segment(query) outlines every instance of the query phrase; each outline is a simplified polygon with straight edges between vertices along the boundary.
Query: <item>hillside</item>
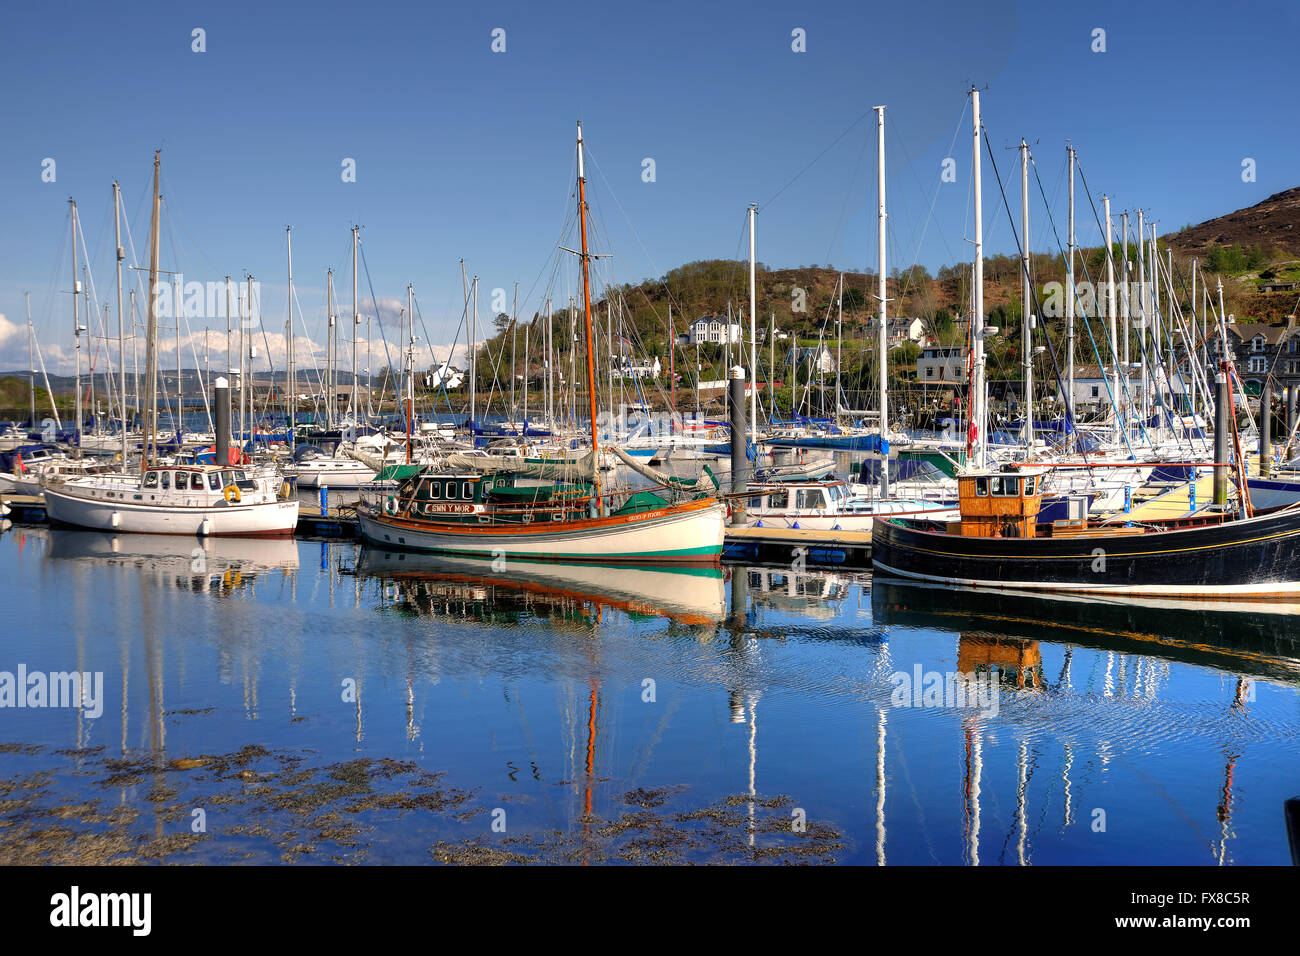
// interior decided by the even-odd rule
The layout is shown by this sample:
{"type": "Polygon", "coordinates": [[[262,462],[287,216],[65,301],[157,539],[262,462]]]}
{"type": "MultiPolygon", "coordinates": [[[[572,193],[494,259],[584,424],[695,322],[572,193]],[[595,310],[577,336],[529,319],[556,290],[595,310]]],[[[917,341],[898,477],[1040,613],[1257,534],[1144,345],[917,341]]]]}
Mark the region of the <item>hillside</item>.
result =
{"type": "Polygon", "coordinates": [[[1205,258],[1217,247],[1237,246],[1246,249],[1259,247],[1272,259],[1300,256],[1300,186],[1273,195],[1257,204],[1185,229],[1166,238],[1183,255],[1205,258]]]}

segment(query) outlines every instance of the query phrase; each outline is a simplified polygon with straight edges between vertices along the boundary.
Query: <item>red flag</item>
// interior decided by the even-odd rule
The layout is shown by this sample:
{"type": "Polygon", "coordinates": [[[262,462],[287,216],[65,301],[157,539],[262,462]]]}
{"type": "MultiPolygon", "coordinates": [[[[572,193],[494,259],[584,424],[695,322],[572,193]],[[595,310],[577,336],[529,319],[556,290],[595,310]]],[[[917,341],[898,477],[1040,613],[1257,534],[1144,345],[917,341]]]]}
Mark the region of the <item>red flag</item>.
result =
{"type": "Polygon", "coordinates": [[[21,473],[25,473],[27,469],[22,460],[21,453],[17,453],[15,461],[16,468],[16,472],[21,473]]]}

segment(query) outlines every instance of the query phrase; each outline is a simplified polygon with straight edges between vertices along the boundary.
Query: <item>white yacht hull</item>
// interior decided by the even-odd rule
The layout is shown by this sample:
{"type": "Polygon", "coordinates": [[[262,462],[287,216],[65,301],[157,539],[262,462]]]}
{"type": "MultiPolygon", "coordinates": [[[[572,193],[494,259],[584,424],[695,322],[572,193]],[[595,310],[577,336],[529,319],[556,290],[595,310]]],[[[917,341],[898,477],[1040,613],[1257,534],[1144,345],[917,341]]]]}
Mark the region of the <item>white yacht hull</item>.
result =
{"type": "Polygon", "coordinates": [[[128,533],[204,536],[268,536],[293,534],[297,525],[299,502],[295,499],[244,504],[226,503],[188,506],[176,504],[149,504],[132,500],[128,497],[109,499],[90,497],[81,491],[46,487],[44,492],[47,512],[51,522],[94,530],[128,533]]]}

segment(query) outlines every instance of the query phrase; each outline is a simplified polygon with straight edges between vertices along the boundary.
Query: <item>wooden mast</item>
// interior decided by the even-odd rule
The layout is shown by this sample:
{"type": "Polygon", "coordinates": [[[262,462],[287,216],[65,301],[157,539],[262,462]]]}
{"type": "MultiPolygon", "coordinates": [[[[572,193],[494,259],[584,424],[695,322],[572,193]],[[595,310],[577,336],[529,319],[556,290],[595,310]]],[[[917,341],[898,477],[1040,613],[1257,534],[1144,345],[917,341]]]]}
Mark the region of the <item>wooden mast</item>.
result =
{"type": "Polygon", "coordinates": [[[594,357],[587,229],[587,208],[585,200],[585,177],[581,121],[577,125],[578,199],[578,214],[581,237],[581,256],[584,304],[584,315],[587,359],[589,410],[591,435],[594,495],[599,510],[600,506],[599,453],[594,357]]]}

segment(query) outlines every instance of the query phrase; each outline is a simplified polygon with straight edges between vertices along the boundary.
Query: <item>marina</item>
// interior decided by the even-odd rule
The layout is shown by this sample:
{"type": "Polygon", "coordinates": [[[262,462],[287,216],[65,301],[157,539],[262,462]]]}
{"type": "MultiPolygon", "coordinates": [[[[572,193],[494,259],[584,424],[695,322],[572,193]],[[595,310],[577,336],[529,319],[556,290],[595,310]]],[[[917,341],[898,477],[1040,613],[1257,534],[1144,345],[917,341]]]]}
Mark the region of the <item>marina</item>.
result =
{"type": "Polygon", "coordinates": [[[33,671],[70,668],[104,675],[98,709],[7,709],[6,779],[46,774],[54,785],[21,798],[33,809],[66,806],[61,827],[38,838],[35,822],[7,829],[0,850],[9,862],[490,862],[831,862],[855,864],[1287,864],[1283,803],[1293,793],[1296,687],[1300,666],[1293,616],[1251,605],[1189,610],[1185,604],[1041,599],[874,581],[864,573],[727,565],[717,569],[597,567],[540,562],[494,572],[489,562],[381,551],[344,541],[192,540],[15,527],[0,537],[4,600],[24,607],[0,640],[4,657],[33,671]],[[950,673],[994,674],[994,683],[961,707],[931,692],[950,673]],[[515,840],[504,844],[482,838],[495,808],[504,808],[515,840]],[[787,822],[793,807],[806,809],[812,840],[793,840],[787,822]],[[208,806],[208,835],[189,832],[189,807],[208,806]],[[111,806],[140,807],[112,824],[98,822],[111,806]],[[1093,829],[1096,807],[1110,811],[1105,832],[1093,829]]]}
{"type": "Polygon", "coordinates": [[[1287,85],[1298,11],[1262,1],[1238,18],[1202,2],[1072,12],[1021,4],[603,6],[593,11],[535,5],[240,6],[185,11],[72,3],[64,12],[14,8],[0,78],[9,108],[0,273],[0,864],[20,877],[0,901],[7,925],[81,939],[187,941],[206,916],[232,945],[366,945],[410,919],[412,888],[468,925],[542,926],[556,911],[532,871],[581,905],[584,932],[629,922],[625,884],[671,875],[708,893],[751,879],[764,899],[807,901],[810,878],[846,896],[867,878],[875,909],[941,947],[996,915],[1030,939],[1184,929],[1249,946],[1244,930],[1288,927],[1286,867],[1300,866],[1300,131],[1254,101],[1287,85]],[[975,917],[935,923],[929,911],[955,899],[975,917]],[[1221,64],[1230,81],[1188,73],[1187,64],[1221,64]]]}

